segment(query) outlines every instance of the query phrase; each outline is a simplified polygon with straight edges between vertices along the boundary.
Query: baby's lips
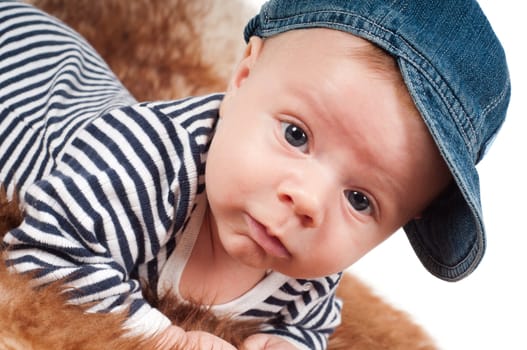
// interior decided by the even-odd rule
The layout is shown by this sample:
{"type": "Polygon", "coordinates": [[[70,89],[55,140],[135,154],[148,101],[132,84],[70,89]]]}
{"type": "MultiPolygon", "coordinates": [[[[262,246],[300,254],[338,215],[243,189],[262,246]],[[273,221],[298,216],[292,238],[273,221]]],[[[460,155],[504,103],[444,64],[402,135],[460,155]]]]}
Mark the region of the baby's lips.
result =
{"type": "Polygon", "coordinates": [[[247,215],[247,221],[249,229],[249,233],[251,237],[264,251],[270,255],[281,258],[287,258],[291,256],[291,255],[287,249],[277,237],[270,233],[268,229],[263,225],[249,215],[247,215]]]}

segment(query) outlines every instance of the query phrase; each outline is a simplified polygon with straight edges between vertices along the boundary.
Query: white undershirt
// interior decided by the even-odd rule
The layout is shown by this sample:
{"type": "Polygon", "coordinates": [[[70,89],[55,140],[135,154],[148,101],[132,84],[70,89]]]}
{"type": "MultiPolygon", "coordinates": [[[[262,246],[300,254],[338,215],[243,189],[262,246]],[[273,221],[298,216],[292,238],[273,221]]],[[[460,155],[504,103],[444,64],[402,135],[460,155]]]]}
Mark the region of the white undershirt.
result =
{"type": "MultiPolygon", "coordinates": [[[[188,224],[176,242],[176,247],[164,266],[160,274],[158,286],[158,295],[164,295],[168,289],[181,300],[185,301],[180,292],[179,286],[184,269],[191,255],[192,251],[200,230],[207,206],[207,200],[204,192],[196,198],[196,206],[188,224]]],[[[242,295],[226,303],[212,305],[211,310],[218,315],[237,315],[251,309],[259,309],[258,304],[262,302],[274,293],[286,282],[291,278],[278,272],[273,271],[268,274],[258,283],[252,288],[242,295]]]]}

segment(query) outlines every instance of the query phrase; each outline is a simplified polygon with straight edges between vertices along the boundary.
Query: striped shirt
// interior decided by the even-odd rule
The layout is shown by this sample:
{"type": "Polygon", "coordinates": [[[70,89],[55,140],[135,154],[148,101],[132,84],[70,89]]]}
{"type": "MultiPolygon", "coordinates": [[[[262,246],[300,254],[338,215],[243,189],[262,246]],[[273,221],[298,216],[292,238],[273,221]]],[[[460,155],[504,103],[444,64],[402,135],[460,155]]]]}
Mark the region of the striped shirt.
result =
{"type": "MultiPolygon", "coordinates": [[[[215,94],[172,101],[137,103],[111,72],[105,63],[80,36],[62,23],[25,4],[3,1],[0,5],[0,180],[11,197],[17,190],[24,205],[25,219],[21,225],[7,234],[3,242],[9,246],[8,263],[19,272],[36,272],[34,283],[39,285],[66,278],[72,303],[92,303],[91,312],[130,311],[126,326],[134,333],[152,334],[170,326],[170,321],[143,299],[139,280],[145,280],[161,289],[184,268],[185,257],[192,249],[206,202],[204,176],[206,155],[223,95],[215,94]]],[[[262,331],[285,337],[301,349],[324,349],[329,335],[340,322],[340,302],[334,297],[340,274],[309,280],[295,279],[273,272],[246,294],[233,302],[215,307],[216,312],[267,320],[262,331]]]]}

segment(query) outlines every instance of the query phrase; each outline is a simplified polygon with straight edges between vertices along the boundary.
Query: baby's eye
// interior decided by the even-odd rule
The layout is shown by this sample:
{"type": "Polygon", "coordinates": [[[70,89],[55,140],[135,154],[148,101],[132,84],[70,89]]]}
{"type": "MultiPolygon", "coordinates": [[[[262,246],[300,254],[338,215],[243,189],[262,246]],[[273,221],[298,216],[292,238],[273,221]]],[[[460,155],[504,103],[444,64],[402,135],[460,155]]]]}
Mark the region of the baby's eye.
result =
{"type": "Polygon", "coordinates": [[[362,193],[358,191],[349,190],[345,192],[346,197],[351,205],[354,209],[362,214],[367,215],[371,214],[372,210],[371,203],[367,196],[362,193]]]}
{"type": "Polygon", "coordinates": [[[282,130],[284,137],[289,144],[296,148],[298,148],[303,152],[307,152],[308,148],[308,137],[306,133],[303,129],[296,125],[286,122],[281,123],[282,130]]]}

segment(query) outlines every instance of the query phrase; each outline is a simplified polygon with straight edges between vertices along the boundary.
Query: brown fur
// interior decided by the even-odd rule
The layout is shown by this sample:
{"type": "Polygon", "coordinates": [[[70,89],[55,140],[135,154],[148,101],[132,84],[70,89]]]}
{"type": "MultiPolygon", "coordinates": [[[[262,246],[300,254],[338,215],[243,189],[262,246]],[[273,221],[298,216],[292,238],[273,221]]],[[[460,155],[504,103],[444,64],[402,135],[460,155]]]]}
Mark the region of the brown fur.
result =
{"type": "Polygon", "coordinates": [[[142,343],[140,339],[127,339],[122,337],[123,333],[121,325],[122,317],[118,315],[85,314],[81,308],[67,305],[60,291],[60,284],[37,290],[29,287],[29,280],[27,276],[9,274],[2,262],[0,266],[0,349],[40,349],[45,350],[64,349],[73,350],[82,349],[89,350],[112,349],[131,349],[142,343]]]}
{"type": "Polygon", "coordinates": [[[61,19],[81,33],[104,58],[118,77],[138,100],[168,99],[223,90],[234,63],[242,51],[243,42],[242,29],[251,12],[249,7],[241,0],[216,1],[212,0],[187,1],[181,0],[48,0],[30,0],[29,2],[61,19]]]}
{"type": "MultiPolygon", "coordinates": [[[[30,286],[30,276],[17,275],[9,273],[3,261],[3,253],[0,253],[0,349],[33,349],[46,350],[59,349],[70,350],[83,349],[87,350],[112,349],[130,349],[137,345],[142,345],[143,340],[132,338],[124,339],[121,325],[124,318],[120,315],[86,314],[81,307],[67,305],[59,283],[50,285],[45,288],[35,289],[30,286]]],[[[23,216],[16,196],[13,200],[8,200],[5,190],[0,185],[0,239],[9,230],[18,226],[23,216]]]]}
{"type": "Polygon", "coordinates": [[[22,213],[19,207],[18,200],[15,192],[15,198],[11,201],[8,200],[5,188],[0,183],[0,236],[2,236],[2,233],[6,232],[11,229],[16,227],[22,220],[22,213]]]}
{"type": "Polygon", "coordinates": [[[336,294],[343,300],[342,324],[336,331],[330,339],[330,350],[424,350],[436,350],[434,343],[421,327],[412,322],[408,314],[393,307],[374,294],[370,288],[350,273],[345,273],[336,294]]]}
{"type": "Polygon", "coordinates": [[[202,306],[195,302],[189,303],[181,303],[174,295],[168,294],[160,297],[148,290],[144,290],[144,295],[150,304],[158,309],[171,319],[171,321],[186,330],[191,331],[195,330],[204,331],[217,335],[235,346],[240,346],[247,337],[258,332],[260,326],[260,322],[254,321],[241,321],[226,317],[217,317],[207,308],[202,306]]]}
{"type": "MultiPolygon", "coordinates": [[[[232,67],[242,49],[241,30],[251,10],[240,0],[217,1],[211,0],[188,1],[182,0],[31,0],[35,5],[60,18],[81,33],[102,55],[127,88],[140,100],[166,99],[223,90],[232,67]]],[[[0,263],[0,349],[146,349],[154,349],[154,341],[122,337],[122,316],[109,314],[86,315],[82,308],[66,304],[60,284],[37,289],[31,288],[28,277],[8,273],[2,261],[0,263]]],[[[330,350],[402,349],[411,350],[431,350],[436,348],[426,333],[405,314],[386,303],[355,277],[346,272],[337,293],[344,300],[343,324],[330,339],[330,350]]],[[[169,296],[161,298],[145,291],[151,303],[184,328],[206,330],[221,336],[236,345],[246,336],[255,331],[256,324],[240,324],[232,320],[215,318],[209,311],[196,305],[190,308],[169,296]]],[[[4,191],[0,191],[0,237],[8,230],[17,226],[22,217],[17,201],[7,201],[4,191]]]]}

